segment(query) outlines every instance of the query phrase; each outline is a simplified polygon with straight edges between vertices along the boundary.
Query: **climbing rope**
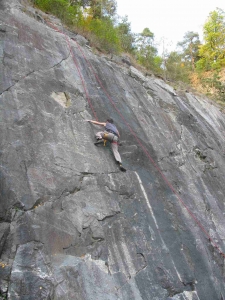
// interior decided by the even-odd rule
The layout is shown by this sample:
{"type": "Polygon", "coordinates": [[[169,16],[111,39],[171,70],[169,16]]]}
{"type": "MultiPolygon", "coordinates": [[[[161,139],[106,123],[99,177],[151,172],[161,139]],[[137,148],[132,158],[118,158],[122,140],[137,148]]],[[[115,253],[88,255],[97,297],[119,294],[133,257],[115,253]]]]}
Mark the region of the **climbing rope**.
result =
{"type": "Polygon", "coordinates": [[[130,126],[126,121],[125,119],[118,109],[115,103],[107,92],[97,74],[94,70],[89,60],[87,60],[86,56],[85,56],[83,51],[79,44],[78,44],[76,40],[76,43],[86,62],[90,67],[98,82],[108,98],[117,112],[120,116],[123,121],[127,126],[134,137],[146,155],[157,170],[160,174],[166,183],[181,203],[185,208],[189,214],[194,220],[199,227],[205,234],[209,240],[212,244],[214,248],[216,248],[221,255],[225,258],[225,255],[219,247],[212,239],[209,234],[200,222],[188,207],[181,198],[175,189],[152,158],[151,156],[145,147],[139,139],[136,134],[130,126]]]}
{"type": "MultiPolygon", "coordinates": [[[[98,76],[89,60],[88,61],[82,49],[78,43],[79,42],[75,41],[78,48],[83,57],[90,68],[100,86],[116,111],[130,131],[140,146],[147,157],[154,166],[171,190],[175,195],[179,201],[187,211],[191,217],[202,231],[211,243],[214,248],[219,252],[219,254],[225,258],[225,254],[211,237],[207,231],[196,217],[184,202],[175,189],[152,158],[145,146],[144,146],[131,127],[119,110],[111,97],[106,90],[98,76]]],[[[63,34],[66,38],[66,40],[73,58],[75,64],[78,70],[88,101],[96,120],[98,120],[95,112],[93,107],[82,76],[76,60],[73,53],[69,38],[66,34],[50,23],[48,22],[52,28],[56,30],[58,32],[63,34]]]]}

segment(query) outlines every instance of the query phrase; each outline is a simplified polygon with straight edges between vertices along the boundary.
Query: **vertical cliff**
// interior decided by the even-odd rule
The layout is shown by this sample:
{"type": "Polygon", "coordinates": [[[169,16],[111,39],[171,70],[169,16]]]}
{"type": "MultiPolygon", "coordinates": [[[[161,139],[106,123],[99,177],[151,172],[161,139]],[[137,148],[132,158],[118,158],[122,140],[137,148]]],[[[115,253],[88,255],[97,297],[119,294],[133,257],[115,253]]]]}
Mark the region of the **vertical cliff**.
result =
{"type": "Polygon", "coordinates": [[[43,15],[30,7],[14,0],[1,2],[0,47],[1,68],[0,75],[0,197],[1,201],[0,212],[0,295],[1,299],[39,300],[43,299],[66,300],[112,300],[117,299],[134,300],[220,300],[225,299],[224,277],[225,227],[224,215],[225,175],[225,117],[223,112],[206,98],[186,92],[177,93],[161,79],[145,75],[125,63],[115,63],[112,59],[94,54],[81,37],[62,28],[58,20],[43,15]],[[94,146],[94,134],[99,130],[98,126],[89,124],[86,120],[96,118],[103,122],[109,116],[113,118],[121,134],[122,145],[119,149],[127,172],[123,173],[118,169],[109,146],[94,146]],[[60,31],[55,31],[47,20],[54,24],[60,31]]]}

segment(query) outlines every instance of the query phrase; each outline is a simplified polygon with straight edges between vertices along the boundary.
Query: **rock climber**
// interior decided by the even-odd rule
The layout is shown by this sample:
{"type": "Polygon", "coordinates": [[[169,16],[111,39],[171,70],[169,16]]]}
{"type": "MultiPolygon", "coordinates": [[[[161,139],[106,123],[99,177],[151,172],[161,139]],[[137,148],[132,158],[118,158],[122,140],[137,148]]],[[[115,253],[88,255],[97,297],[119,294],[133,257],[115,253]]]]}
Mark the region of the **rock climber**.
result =
{"type": "Polygon", "coordinates": [[[100,122],[92,120],[85,120],[88,122],[98,125],[104,126],[106,130],[97,132],[95,136],[97,140],[94,144],[97,145],[103,143],[107,140],[110,142],[112,151],[114,155],[116,161],[119,165],[121,171],[125,172],[126,170],[122,165],[121,157],[118,151],[118,140],[120,136],[118,129],[116,127],[112,118],[108,118],[106,122],[100,122]]]}

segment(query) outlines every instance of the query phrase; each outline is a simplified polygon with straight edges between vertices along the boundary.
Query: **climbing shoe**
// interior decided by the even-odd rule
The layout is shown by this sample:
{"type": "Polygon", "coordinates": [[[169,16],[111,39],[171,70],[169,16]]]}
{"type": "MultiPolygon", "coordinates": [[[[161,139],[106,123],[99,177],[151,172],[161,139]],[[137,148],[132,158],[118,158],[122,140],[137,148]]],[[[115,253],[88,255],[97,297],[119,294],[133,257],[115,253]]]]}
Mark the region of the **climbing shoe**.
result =
{"type": "Polygon", "coordinates": [[[103,139],[99,139],[93,144],[96,145],[103,143],[103,139]]]}
{"type": "Polygon", "coordinates": [[[119,164],[120,170],[124,172],[126,172],[126,169],[121,165],[123,164],[119,164]]]}

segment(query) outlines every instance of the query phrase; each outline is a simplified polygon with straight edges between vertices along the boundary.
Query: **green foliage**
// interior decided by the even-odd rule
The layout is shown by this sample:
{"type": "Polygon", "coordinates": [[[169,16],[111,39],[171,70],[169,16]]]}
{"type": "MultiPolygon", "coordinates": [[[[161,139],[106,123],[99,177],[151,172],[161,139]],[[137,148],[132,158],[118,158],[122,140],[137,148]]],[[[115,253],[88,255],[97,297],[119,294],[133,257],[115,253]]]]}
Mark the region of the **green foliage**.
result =
{"type": "Polygon", "coordinates": [[[211,12],[207,21],[204,26],[204,39],[205,43],[200,47],[199,51],[200,59],[197,63],[197,69],[206,71],[211,70],[219,70],[223,67],[225,67],[225,12],[218,8],[215,11],[211,12]]]}
{"type": "Polygon", "coordinates": [[[150,30],[149,28],[145,28],[142,32],[136,36],[135,47],[135,55],[138,63],[142,65],[147,69],[157,73],[161,73],[161,69],[160,67],[162,63],[162,59],[158,56],[157,55],[157,49],[154,45],[154,35],[150,30]]]}
{"type": "Polygon", "coordinates": [[[80,1],[82,6],[85,7],[89,7],[91,16],[95,19],[97,18],[100,19],[104,17],[111,17],[115,14],[117,6],[116,0],[88,0],[84,1],[80,1]]]}
{"type": "Polygon", "coordinates": [[[162,60],[163,62],[162,57],[158,56],[154,56],[152,68],[151,66],[151,69],[155,74],[160,75],[162,74],[162,67],[161,69],[162,62],[162,60]]]}
{"type": "Polygon", "coordinates": [[[105,11],[111,12],[115,9],[114,0],[92,1],[94,4],[92,8],[92,12],[95,11],[96,19],[91,16],[85,18],[82,14],[81,7],[77,2],[69,0],[34,0],[34,4],[44,11],[49,12],[58,17],[66,24],[70,26],[75,26],[80,29],[87,33],[92,33],[93,34],[88,36],[95,46],[107,52],[118,53],[121,49],[119,37],[118,32],[112,21],[110,17],[106,17],[98,18],[102,15],[97,13],[98,9],[102,10],[104,6],[105,11]],[[99,5],[102,4],[102,6],[99,5]]]}
{"type": "Polygon", "coordinates": [[[149,46],[153,46],[154,39],[154,35],[150,30],[149,28],[143,28],[145,29],[141,33],[136,36],[135,44],[136,48],[140,50],[141,49],[143,50],[149,46]]]}
{"type": "Polygon", "coordinates": [[[122,20],[117,26],[118,34],[120,41],[122,50],[126,52],[132,53],[134,49],[134,48],[133,44],[135,40],[135,36],[134,35],[131,31],[130,23],[128,22],[128,18],[126,15],[122,20]]]}
{"type": "Polygon", "coordinates": [[[225,102],[225,85],[220,76],[220,72],[225,66],[225,12],[218,8],[211,12],[204,26],[204,44],[199,47],[199,55],[200,59],[196,62],[196,68],[198,72],[198,77],[203,87],[209,95],[211,95],[218,100],[225,102]]]}
{"type": "Polygon", "coordinates": [[[200,42],[198,33],[192,32],[191,33],[190,31],[185,33],[183,41],[179,42],[177,45],[182,48],[183,52],[182,53],[183,59],[185,60],[186,64],[190,64],[191,66],[192,71],[194,71],[195,67],[195,64],[199,58],[198,54],[199,50],[200,42]]]}
{"type": "Polygon", "coordinates": [[[145,67],[150,70],[150,69],[153,70],[155,66],[155,58],[157,54],[157,50],[155,47],[148,45],[144,47],[141,47],[136,53],[136,57],[138,62],[145,67]]]}
{"type": "Polygon", "coordinates": [[[82,17],[82,15],[81,10],[79,5],[71,5],[69,1],[70,0],[34,0],[34,4],[39,7],[42,11],[48,12],[60,18],[65,24],[70,25],[74,25],[78,23],[82,17]]]}
{"type": "Polygon", "coordinates": [[[212,94],[213,91],[216,96],[216,99],[221,101],[225,102],[225,84],[221,81],[221,77],[219,76],[218,72],[214,72],[213,75],[213,76],[206,78],[202,79],[202,81],[203,87],[207,89],[208,94],[212,94]]]}
{"type": "Polygon", "coordinates": [[[106,16],[110,17],[114,16],[115,12],[116,14],[117,5],[116,0],[99,0],[99,1],[101,4],[102,16],[106,16]]]}
{"type": "Polygon", "coordinates": [[[174,51],[172,52],[171,52],[166,60],[165,66],[166,74],[166,78],[173,81],[181,81],[187,83],[189,83],[189,77],[190,69],[189,65],[187,65],[183,59],[183,55],[175,51],[174,51]]]}
{"type": "Polygon", "coordinates": [[[120,41],[117,30],[114,26],[112,20],[109,18],[106,18],[102,19],[92,19],[89,25],[89,29],[94,35],[91,39],[94,44],[99,48],[108,52],[115,53],[119,53],[121,50],[120,45],[120,41]]]}
{"type": "Polygon", "coordinates": [[[141,33],[137,34],[132,33],[131,29],[131,25],[128,21],[127,16],[121,19],[115,18],[116,8],[117,5],[116,0],[30,0],[39,8],[56,16],[62,20],[62,22],[72,29],[88,38],[92,45],[102,51],[109,53],[119,54],[122,51],[130,53],[135,56],[136,62],[157,75],[164,75],[164,78],[174,81],[181,81],[185,83],[189,83],[190,74],[195,74],[201,82],[208,91],[217,95],[217,98],[224,101],[225,88],[224,84],[219,76],[219,72],[225,65],[225,13],[220,9],[211,12],[207,21],[204,26],[204,44],[200,46],[199,37],[197,33],[193,32],[188,32],[184,35],[184,39],[177,45],[183,50],[179,53],[174,51],[168,54],[164,48],[162,57],[158,56],[157,50],[154,40],[154,34],[149,28],[145,28],[141,33]],[[208,70],[211,70],[211,77],[207,72],[207,78],[200,73],[208,70]],[[198,71],[203,70],[199,73],[195,72],[195,65],[198,71]],[[85,14],[83,12],[84,8],[85,14]]]}

